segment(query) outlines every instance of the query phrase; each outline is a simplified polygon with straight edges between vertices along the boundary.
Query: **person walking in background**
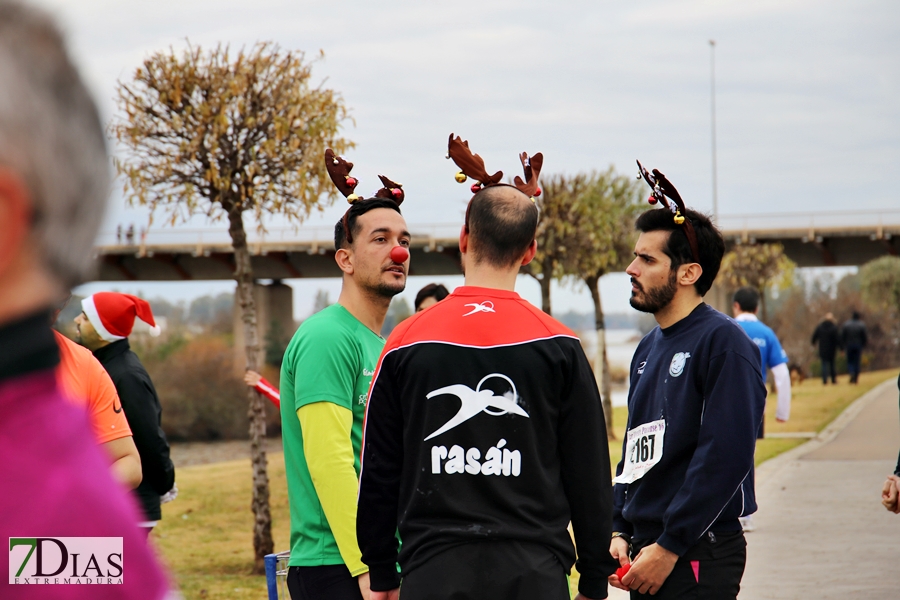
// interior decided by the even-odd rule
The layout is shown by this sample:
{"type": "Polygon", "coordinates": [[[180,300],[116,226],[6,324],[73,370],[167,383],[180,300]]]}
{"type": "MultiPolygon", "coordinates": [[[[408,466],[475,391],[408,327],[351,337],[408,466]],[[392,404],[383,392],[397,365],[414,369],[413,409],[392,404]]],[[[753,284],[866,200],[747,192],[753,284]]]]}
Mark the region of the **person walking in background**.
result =
{"type": "Polygon", "coordinates": [[[841,329],[841,343],[846,353],[848,372],[850,376],[850,383],[857,384],[860,371],[860,366],[862,350],[867,345],[867,331],[866,327],[857,311],[853,311],[851,319],[845,322],[841,329]]]}
{"type": "Polygon", "coordinates": [[[57,27],[43,12],[9,0],[0,0],[0,458],[0,538],[7,547],[8,576],[0,583],[0,597],[4,600],[161,600],[169,588],[160,567],[137,526],[139,515],[125,488],[114,480],[109,460],[93,436],[86,411],[65,399],[56,379],[61,352],[49,323],[53,309],[71,288],[93,277],[93,246],[109,192],[108,164],[103,126],[94,103],[70,58],[57,27]],[[57,580],[39,564],[44,539],[80,538],[93,549],[120,543],[118,574],[104,553],[99,560],[81,555],[83,571],[67,571],[57,580]],[[113,585],[91,585],[99,576],[111,578],[113,585]]]}
{"type": "Polygon", "coordinates": [[[106,370],[115,385],[121,404],[132,431],[141,460],[142,480],[135,493],[143,508],[145,518],[141,525],[148,534],[161,518],[161,495],[171,499],[170,491],[175,492],[175,469],[170,457],[170,447],[161,426],[162,409],[155,389],[148,373],[130,347],[128,337],[132,332],[137,317],[151,326],[151,335],[159,333],[148,302],[133,295],[110,292],[99,292],[82,300],[83,312],[75,318],[79,343],[91,350],[106,370]]]}
{"type": "Polygon", "coordinates": [[[343,275],[339,300],[308,318],[297,329],[285,352],[280,374],[282,432],[290,514],[290,556],[286,584],[293,600],[369,600],[369,569],[362,561],[356,535],[358,475],[363,423],[370,383],[385,342],[380,333],[392,298],[404,290],[408,271],[410,234],[399,207],[404,195],[383,187],[372,198],[358,199],[347,182],[351,165],[327,149],[325,164],[336,186],[352,204],[334,229],[335,260],[343,275]]]}
{"type": "Polygon", "coordinates": [[[430,307],[448,296],[449,292],[443,284],[431,283],[420,289],[416,296],[415,301],[414,308],[417,313],[430,307]]]}
{"type": "Polygon", "coordinates": [[[836,382],[835,356],[840,343],[840,333],[835,321],[834,315],[829,311],[822,322],[818,324],[812,335],[811,343],[814,345],[818,344],[818,349],[821,365],[821,372],[823,384],[827,385],[829,375],[833,384],[837,383],[836,382]]]}

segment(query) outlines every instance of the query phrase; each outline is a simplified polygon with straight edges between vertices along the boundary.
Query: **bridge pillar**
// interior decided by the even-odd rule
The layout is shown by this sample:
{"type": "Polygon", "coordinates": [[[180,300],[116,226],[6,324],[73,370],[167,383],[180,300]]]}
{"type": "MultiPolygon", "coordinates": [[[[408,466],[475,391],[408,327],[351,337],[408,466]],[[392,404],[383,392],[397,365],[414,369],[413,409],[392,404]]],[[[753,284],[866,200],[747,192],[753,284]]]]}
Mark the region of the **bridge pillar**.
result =
{"type": "MultiPolygon", "coordinates": [[[[258,338],[260,342],[260,352],[256,361],[261,366],[265,363],[267,346],[271,343],[287,342],[293,334],[296,328],[293,318],[293,288],[276,279],[273,283],[266,285],[254,283],[254,295],[257,311],[258,338]]],[[[236,289],[233,318],[234,334],[234,363],[236,373],[242,374],[246,368],[245,339],[236,289]]]]}

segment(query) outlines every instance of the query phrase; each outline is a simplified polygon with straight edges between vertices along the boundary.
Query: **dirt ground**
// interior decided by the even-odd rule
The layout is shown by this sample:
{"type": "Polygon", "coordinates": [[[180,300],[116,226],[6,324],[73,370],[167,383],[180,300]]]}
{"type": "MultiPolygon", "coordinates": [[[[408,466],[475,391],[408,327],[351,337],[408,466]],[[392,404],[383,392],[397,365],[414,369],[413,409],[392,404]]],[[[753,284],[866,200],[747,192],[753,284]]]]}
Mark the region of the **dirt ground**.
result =
{"type": "MultiPolygon", "coordinates": [[[[244,459],[250,457],[250,440],[230,440],[228,441],[200,442],[189,442],[171,443],[171,449],[170,456],[177,469],[183,467],[244,459]]],[[[266,448],[267,453],[283,452],[281,437],[267,439],[266,448]]]]}

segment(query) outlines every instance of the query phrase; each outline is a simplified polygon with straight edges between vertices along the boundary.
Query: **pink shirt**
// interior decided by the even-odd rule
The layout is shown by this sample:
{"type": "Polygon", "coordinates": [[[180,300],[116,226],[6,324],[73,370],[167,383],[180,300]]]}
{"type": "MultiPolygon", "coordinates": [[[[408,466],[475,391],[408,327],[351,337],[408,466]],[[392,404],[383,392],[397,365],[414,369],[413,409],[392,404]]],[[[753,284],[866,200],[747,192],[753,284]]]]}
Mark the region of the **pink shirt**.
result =
{"type": "Polygon", "coordinates": [[[121,599],[156,600],[165,597],[168,586],[164,574],[137,525],[141,514],[126,490],[113,480],[108,463],[92,436],[85,410],[65,401],[57,389],[55,372],[49,369],[0,380],[0,539],[6,545],[10,537],[123,537],[123,585],[10,585],[8,572],[0,575],[0,597],[5,600],[58,599],[70,600],[121,599]]]}

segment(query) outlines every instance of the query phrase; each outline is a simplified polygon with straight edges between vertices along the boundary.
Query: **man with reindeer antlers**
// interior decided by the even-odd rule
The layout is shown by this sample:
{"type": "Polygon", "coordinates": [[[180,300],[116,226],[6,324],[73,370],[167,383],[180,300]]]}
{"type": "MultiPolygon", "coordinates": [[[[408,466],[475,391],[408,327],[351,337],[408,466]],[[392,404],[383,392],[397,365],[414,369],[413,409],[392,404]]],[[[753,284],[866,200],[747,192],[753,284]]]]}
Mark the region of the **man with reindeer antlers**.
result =
{"type": "Polygon", "coordinates": [[[501,184],[502,171],[489,176],[480,157],[469,150],[467,142],[450,135],[449,155],[460,168],[456,181],[476,180],[459,241],[466,282],[441,302],[401,323],[391,334],[373,380],[367,411],[356,528],[364,562],[369,565],[373,600],[397,599],[400,585],[396,564],[402,568],[402,600],[439,598],[569,600],[568,572],[577,558],[567,527],[571,521],[578,546],[579,598],[607,598],[607,577],[618,567],[608,552],[612,502],[608,448],[599,393],[589,364],[574,333],[518,296],[514,290],[518,269],[535,257],[538,211],[534,203],[543,155],[521,155],[526,181],[516,176],[514,185],[501,184]],[[403,543],[398,553],[397,530],[403,543]]]}
{"type": "Polygon", "coordinates": [[[647,171],[638,163],[640,175],[652,186],[651,204],[660,203],[664,208],[648,210],[637,218],[636,227],[640,234],[634,250],[635,259],[626,270],[632,281],[631,305],[638,310],[653,314],[659,326],[642,339],[633,356],[628,403],[628,429],[615,481],[615,504],[610,552],[622,566],[609,582],[616,587],[631,590],[631,598],[696,598],[714,600],[736,599],[746,560],[746,545],[739,518],[756,511],[753,480],[755,442],[762,419],[766,393],[762,380],[759,350],[737,323],[704,303],[702,299],[717,275],[724,250],[724,238],[706,216],[686,208],[676,189],[659,170],[647,171]]]}
{"type": "Polygon", "coordinates": [[[335,260],[343,273],[342,288],[337,303],[308,318],[296,332],[286,350],[281,371],[281,409],[286,472],[291,521],[290,561],[287,582],[293,600],[368,600],[369,588],[368,568],[361,561],[356,538],[356,500],[363,419],[369,385],[385,340],[379,335],[392,297],[404,290],[407,276],[410,235],[399,208],[405,196],[401,186],[380,175],[383,186],[373,198],[362,199],[353,192],[358,182],[350,173],[353,165],[327,149],[324,160],[333,182],[352,205],[335,227],[335,260]]]}

